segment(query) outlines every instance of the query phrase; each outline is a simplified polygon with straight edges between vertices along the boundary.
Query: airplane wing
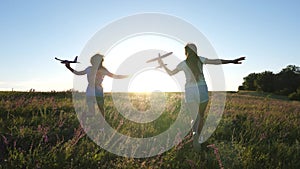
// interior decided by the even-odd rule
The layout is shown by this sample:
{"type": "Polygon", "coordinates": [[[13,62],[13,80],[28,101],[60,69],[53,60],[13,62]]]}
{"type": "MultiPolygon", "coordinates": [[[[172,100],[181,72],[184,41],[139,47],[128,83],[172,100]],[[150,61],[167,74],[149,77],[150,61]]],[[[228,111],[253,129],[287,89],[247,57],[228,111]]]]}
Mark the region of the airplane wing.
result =
{"type": "MultiPolygon", "coordinates": [[[[160,57],[160,58],[164,58],[172,54],[174,52],[170,52],[165,54],[161,56],[160,57]]],[[[159,57],[158,57],[151,59],[145,62],[148,63],[155,61],[159,59],[159,57]]]]}
{"type": "Polygon", "coordinates": [[[65,60],[58,59],[56,56],[55,59],[60,61],[64,61],[65,60]]]}
{"type": "Polygon", "coordinates": [[[63,64],[68,63],[79,63],[81,62],[77,62],[77,60],[78,56],[76,56],[74,60],[74,61],[65,60],[59,59],[56,57],[54,58],[59,61],[63,64]]]}

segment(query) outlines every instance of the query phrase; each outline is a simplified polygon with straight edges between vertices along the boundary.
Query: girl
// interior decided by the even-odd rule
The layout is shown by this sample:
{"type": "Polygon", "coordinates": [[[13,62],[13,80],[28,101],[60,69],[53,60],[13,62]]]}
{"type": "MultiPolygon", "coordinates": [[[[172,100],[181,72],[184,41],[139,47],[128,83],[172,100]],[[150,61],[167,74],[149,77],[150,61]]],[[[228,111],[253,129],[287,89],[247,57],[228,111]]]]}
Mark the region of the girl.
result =
{"type": "Polygon", "coordinates": [[[70,63],[65,63],[65,66],[72,72],[76,75],[87,75],[88,85],[86,91],[86,100],[88,107],[88,112],[87,116],[94,116],[95,114],[95,106],[94,108],[95,102],[95,97],[97,102],[97,103],[103,117],[105,117],[104,114],[104,96],[102,84],[103,78],[106,76],[117,79],[120,79],[128,77],[127,75],[116,75],[110,72],[103,66],[104,56],[100,54],[95,54],[95,55],[91,57],[90,62],[92,66],[87,67],[85,70],[81,71],[77,71],[70,67],[70,63]]]}
{"type": "Polygon", "coordinates": [[[198,110],[189,110],[193,112],[198,111],[197,117],[193,127],[194,143],[194,147],[196,148],[200,133],[204,124],[204,113],[208,103],[209,98],[207,85],[204,77],[203,70],[203,64],[216,64],[214,65],[231,63],[236,64],[241,64],[240,61],[245,60],[245,57],[241,57],[233,60],[213,59],[210,59],[197,55],[197,49],[196,45],[192,43],[188,43],[185,47],[185,51],[186,59],[177,65],[177,67],[173,70],[168,69],[161,59],[162,58],[158,59],[158,63],[163,67],[170,76],[175,74],[180,71],[184,71],[186,79],[185,90],[185,98],[188,108],[190,109],[194,107],[198,107],[198,110]],[[192,106],[196,104],[200,106],[192,106]]]}

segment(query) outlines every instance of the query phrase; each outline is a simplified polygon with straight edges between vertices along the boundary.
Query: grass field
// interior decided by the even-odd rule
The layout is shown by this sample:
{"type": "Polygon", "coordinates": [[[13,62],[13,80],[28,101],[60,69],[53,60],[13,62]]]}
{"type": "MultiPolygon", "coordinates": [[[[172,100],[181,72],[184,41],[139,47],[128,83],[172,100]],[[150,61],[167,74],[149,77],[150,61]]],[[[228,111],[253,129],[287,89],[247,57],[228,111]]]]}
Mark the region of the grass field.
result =
{"type": "MultiPolygon", "coordinates": [[[[170,168],[174,169],[197,168],[253,168],[257,169],[264,168],[282,168],[293,169],[300,168],[300,101],[289,101],[284,98],[250,92],[228,93],[223,117],[214,134],[203,144],[203,148],[200,153],[194,151],[190,134],[185,137],[182,142],[168,151],[153,157],[136,159],[117,156],[99,147],[85,134],[78,121],[72,102],[72,94],[68,92],[51,93],[25,92],[0,92],[0,168],[86,168],[112,169],[117,168],[170,168]]],[[[138,125],[125,120],[120,124],[121,117],[114,107],[111,96],[106,93],[105,100],[106,120],[120,132],[127,135],[141,136],[145,137],[155,135],[169,127],[174,121],[180,108],[181,95],[177,93],[169,93],[167,99],[168,104],[165,111],[158,120],[150,124],[138,125]]],[[[139,102],[146,97],[135,95],[132,104],[140,110],[147,109],[147,103],[139,102]]]]}

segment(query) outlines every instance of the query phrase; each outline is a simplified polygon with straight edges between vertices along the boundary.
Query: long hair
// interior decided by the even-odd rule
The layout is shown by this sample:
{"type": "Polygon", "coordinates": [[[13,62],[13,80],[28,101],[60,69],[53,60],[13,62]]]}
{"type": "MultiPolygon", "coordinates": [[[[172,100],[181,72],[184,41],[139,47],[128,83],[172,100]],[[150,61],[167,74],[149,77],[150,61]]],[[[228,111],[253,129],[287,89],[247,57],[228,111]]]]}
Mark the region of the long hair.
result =
{"type": "Polygon", "coordinates": [[[96,54],[92,56],[90,60],[90,61],[92,65],[98,68],[102,68],[104,66],[102,65],[104,56],[100,54],[96,54]]]}
{"type": "Polygon", "coordinates": [[[200,59],[197,54],[197,49],[195,45],[193,44],[187,44],[185,47],[185,49],[188,54],[188,56],[186,60],[186,63],[190,69],[193,74],[195,78],[196,82],[198,82],[202,73],[198,65],[199,65],[199,61],[201,63],[200,59]]]}
{"type": "Polygon", "coordinates": [[[105,69],[103,66],[103,60],[104,56],[100,54],[96,53],[98,54],[93,55],[90,60],[90,62],[92,65],[92,67],[89,79],[90,79],[89,83],[94,84],[92,85],[97,86],[99,84],[97,76],[98,70],[103,69],[103,68],[105,69]]]}

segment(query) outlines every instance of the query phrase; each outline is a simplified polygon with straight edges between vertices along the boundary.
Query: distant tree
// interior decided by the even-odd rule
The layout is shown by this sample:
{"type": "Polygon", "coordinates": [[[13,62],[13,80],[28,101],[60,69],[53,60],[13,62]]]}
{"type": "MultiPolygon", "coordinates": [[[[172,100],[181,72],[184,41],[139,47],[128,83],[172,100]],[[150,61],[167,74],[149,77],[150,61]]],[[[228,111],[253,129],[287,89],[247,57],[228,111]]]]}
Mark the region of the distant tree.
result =
{"type": "Polygon", "coordinates": [[[245,90],[243,85],[242,85],[238,87],[238,91],[243,90],[245,90]]]}
{"type": "Polygon", "coordinates": [[[289,96],[290,99],[297,100],[300,96],[300,74],[297,72],[300,72],[298,67],[294,65],[288,65],[287,67],[282,69],[279,73],[275,74],[274,73],[270,71],[266,71],[261,73],[252,73],[245,77],[244,76],[244,81],[242,86],[239,87],[239,91],[240,89],[249,90],[254,90],[266,92],[269,92],[282,95],[289,96]]]}
{"type": "Polygon", "coordinates": [[[274,85],[275,93],[283,95],[288,95],[294,92],[296,92],[297,89],[300,85],[300,75],[293,72],[295,71],[297,67],[293,65],[288,65],[287,67],[283,69],[277,74],[276,75],[275,80],[276,78],[274,85]]]}
{"type": "Polygon", "coordinates": [[[298,67],[294,65],[289,65],[284,69],[282,70],[288,70],[288,69],[294,72],[298,70],[298,67]]]}
{"type": "Polygon", "coordinates": [[[264,71],[266,72],[260,73],[258,74],[256,78],[258,78],[255,81],[256,86],[256,90],[266,92],[274,92],[274,84],[275,74],[274,76],[273,72],[269,71],[264,71]]]}
{"type": "Polygon", "coordinates": [[[249,74],[247,77],[242,78],[244,79],[243,86],[245,90],[256,90],[256,82],[255,82],[257,78],[258,74],[254,73],[249,74]]]}

